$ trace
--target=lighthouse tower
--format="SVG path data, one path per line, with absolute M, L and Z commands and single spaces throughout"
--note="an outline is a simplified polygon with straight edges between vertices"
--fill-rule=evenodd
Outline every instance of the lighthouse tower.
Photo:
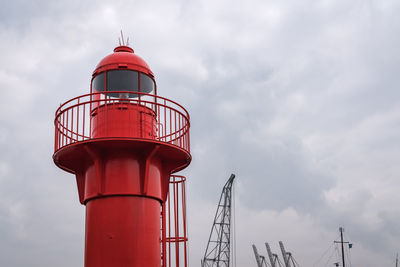
M 168 195 L 170 175 L 188 166 L 191 160 L 189 136 L 189 114 L 180 104 L 158 95 L 154 75 L 145 61 L 134 53 L 133 49 L 125 44 L 115 48 L 113 53 L 102 59 L 93 72 L 89 93 L 71 99 L 60 106 L 55 113 L 55 151 L 53 157 L 55 164 L 62 169 L 75 175 L 80 203 L 86 206 L 85 263 L 85 267 L 144 267 L 161 267 L 162 235 L 160 229 L 165 218 L 160 220 L 160 211 Z

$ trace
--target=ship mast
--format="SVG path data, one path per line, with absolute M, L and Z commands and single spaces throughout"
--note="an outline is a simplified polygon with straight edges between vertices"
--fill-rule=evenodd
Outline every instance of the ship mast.
M 343 236 L 344 228 L 342 227 L 339 228 L 340 233 L 341 241 L 334 241 L 334 243 L 340 243 L 341 245 L 342 263 L 342 267 L 345 267 L 345 263 L 344 248 L 344 244 L 347 243 L 349 244 L 349 242 L 347 242 L 343 241 Z
M 343 231 L 344 231 L 343 227 L 340 227 L 339 229 L 341 236 L 341 243 L 342 257 L 343 267 L 345 267 L 345 262 L 344 251 L 343 236 Z

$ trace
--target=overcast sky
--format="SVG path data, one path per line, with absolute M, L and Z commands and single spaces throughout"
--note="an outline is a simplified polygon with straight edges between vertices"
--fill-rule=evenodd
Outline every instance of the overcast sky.
M 190 266 L 198 266 L 204 253 L 217 203 L 223 185 L 231 173 L 235 173 L 237 266 L 256 266 L 251 246 L 255 242 L 261 254 L 266 254 L 263 242 L 270 242 L 273 252 L 278 253 L 278 241 L 282 240 L 301 266 L 333 266 L 333 258 L 318 261 L 338 235 L 339 226 L 345 227 L 347 237 L 354 245 L 350 253 L 353 267 L 394 266 L 395 254 L 400 251 L 400 91 L 399 85 L 400 53 L 400 2 L 393 0 L 280 0 L 257 0 L 88 1 L 35 1 L 5 0 L 0 11 L 0 266 L 67 267 L 83 266 L 84 228 L 84 206 L 79 205 L 75 177 L 56 168 L 51 159 L 54 146 L 54 113 L 59 104 L 78 95 L 88 93 L 91 74 L 96 64 L 116 47 L 120 29 L 128 36 L 136 53 L 145 59 L 155 74 L 160 95 L 175 100 L 187 108 L 191 116 L 191 138 L 193 162 L 184 173 L 187 177 L 190 254 Z

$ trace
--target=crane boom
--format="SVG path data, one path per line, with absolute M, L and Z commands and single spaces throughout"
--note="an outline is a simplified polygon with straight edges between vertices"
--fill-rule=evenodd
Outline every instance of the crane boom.
M 290 263 L 289 259 L 288 254 L 285 249 L 282 241 L 279 241 L 280 249 L 281 247 L 282 256 L 284 260 L 285 267 L 290 267 Z
M 232 187 L 235 176 L 233 173 L 230 177 L 224 186 L 222 191 L 213 224 L 208 242 L 204 256 L 201 262 L 201 267 L 230 267 L 230 243 L 231 239 L 230 235 L 231 217 L 232 191 Z
M 257 265 L 259 267 L 263 267 L 262 262 L 261 256 L 259 254 L 257 249 L 255 245 L 253 244 L 252 246 L 254 254 L 256 259 Z
M 265 245 L 267 250 L 268 256 L 270 260 L 270 263 L 272 267 L 276 267 L 277 255 L 274 255 L 271 250 L 269 245 L 266 241 Z

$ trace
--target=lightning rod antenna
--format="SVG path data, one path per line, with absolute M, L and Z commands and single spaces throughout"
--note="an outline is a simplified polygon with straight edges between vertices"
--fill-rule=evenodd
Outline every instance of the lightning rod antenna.
M 125 46 L 125 42 L 123 34 L 123 31 L 122 30 L 120 31 L 121 33 L 122 44 Z

